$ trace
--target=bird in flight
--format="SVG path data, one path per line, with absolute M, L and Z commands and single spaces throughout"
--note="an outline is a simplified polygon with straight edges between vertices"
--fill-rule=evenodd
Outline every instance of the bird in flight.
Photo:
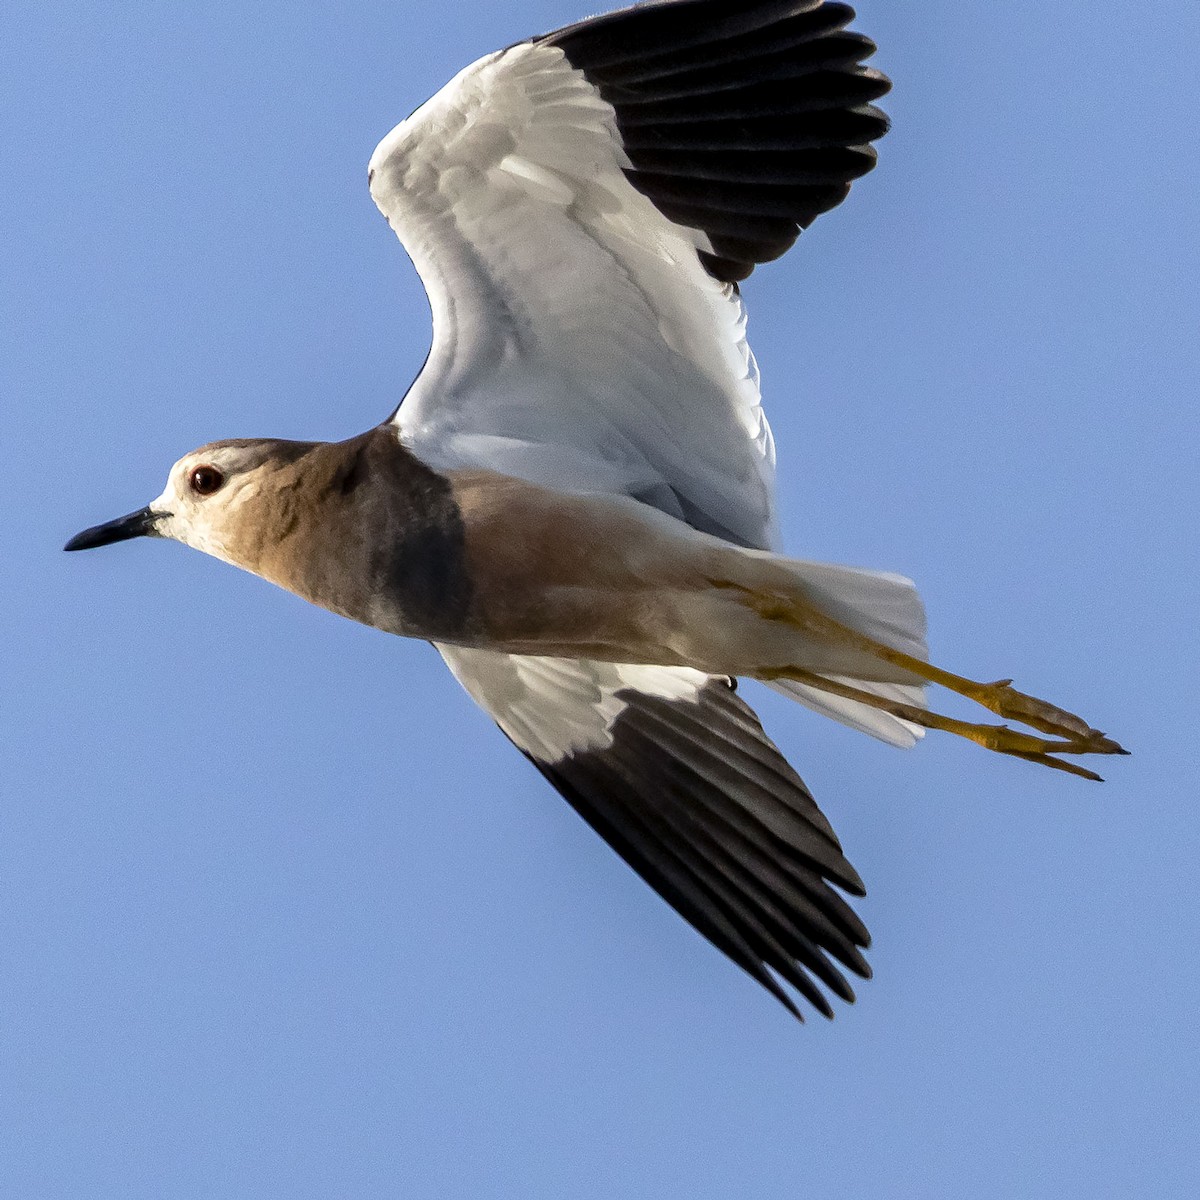
M 894 574 L 795 560 L 777 550 L 773 449 L 739 286 L 759 264 L 779 258 L 872 167 L 888 120 L 874 104 L 891 86 L 867 61 L 876 47 L 849 27 L 854 10 L 832 0 L 657 0 L 582 22 L 480 58 L 383 139 L 369 163 L 370 193 L 420 271 L 434 312 L 430 359 L 395 414 L 372 431 L 339 443 L 236 439 L 207 445 L 178 461 L 161 496 L 136 513 L 79 534 L 66 548 L 79 551 L 142 535 L 174 539 L 255 573 L 327 609 L 391 633 L 432 641 L 459 682 L 579 814 L 683 917 L 799 1017 L 796 994 L 830 1017 L 829 993 L 853 1001 L 845 971 L 867 978 L 868 933 L 844 897 L 865 894 L 830 825 L 735 688 L 738 677 L 755 678 L 819 712 L 898 746 L 911 746 L 929 729 L 949 731 L 1003 754 L 1095 779 L 1073 756 L 1124 752 L 1078 717 L 1002 683 L 980 683 L 929 663 L 923 607 L 912 582 Z M 1002 722 L 952 720 L 926 704 L 930 684 L 967 696 Z

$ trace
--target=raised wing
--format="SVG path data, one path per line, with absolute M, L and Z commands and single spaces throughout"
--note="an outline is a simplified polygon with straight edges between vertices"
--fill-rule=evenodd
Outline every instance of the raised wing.
M 372 194 L 410 253 L 428 289 L 434 318 L 434 344 L 428 365 L 395 417 L 405 439 L 434 467 L 481 466 L 554 487 L 631 494 L 711 533 L 764 547 L 774 539 L 773 450 L 735 281 L 789 249 L 803 227 L 839 202 L 876 159 L 869 143 L 886 131 L 886 118 L 869 103 L 889 89 L 882 75 L 861 65 L 875 47 L 844 28 L 854 14 L 847 5 L 811 0 L 668 0 L 597 18 L 484 58 L 467 69 L 379 144 L 371 163 Z
M 640 667 L 559 659 L 509 656 L 495 652 L 440 646 L 441 653 L 463 686 L 576 810 L 636 872 L 702 934 L 800 1017 L 781 981 L 792 986 L 826 1017 L 834 1014 L 818 982 L 848 1002 L 855 994 L 832 959 L 865 978 L 871 973 L 859 949 L 869 945 L 868 932 L 834 887 L 862 896 L 862 883 L 807 789 L 766 736 L 753 712 L 736 694 L 730 681 L 679 668 Z

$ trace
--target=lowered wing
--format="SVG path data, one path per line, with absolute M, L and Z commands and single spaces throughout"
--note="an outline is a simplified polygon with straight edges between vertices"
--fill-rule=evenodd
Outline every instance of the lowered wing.
M 465 689 L 601 837 L 696 929 L 799 1016 L 781 981 L 792 986 L 826 1017 L 834 1014 L 818 982 L 845 1001 L 855 997 L 838 964 L 865 978 L 871 973 L 860 951 L 870 943 L 866 929 L 836 889 L 862 896 L 862 883 L 806 787 L 769 740 L 751 709 L 737 696 L 730 681 L 690 670 L 506 655 L 497 652 L 442 646 L 438 648 Z

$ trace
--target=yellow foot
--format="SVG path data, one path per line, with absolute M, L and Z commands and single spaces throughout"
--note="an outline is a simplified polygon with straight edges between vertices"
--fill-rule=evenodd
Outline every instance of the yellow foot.
M 924 718 L 918 722 L 926 727 L 952 733 L 965 738 L 991 751 L 1043 765 L 1101 783 L 1103 779 L 1096 773 L 1055 756 L 1110 752 L 1096 749 L 1095 744 L 1085 739 L 1052 740 L 1015 730 L 1003 725 L 988 725 L 963 722 L 935 713 L 925 713 Z
M 990 711 L 1006 719 L 1017 721 L 1038 730 L 1067 740 L 1073 745 L 1073 749 L 1060 749 L 1059 753 L 1089 753 L 1119 755 L 1128 754 L 1119 744 L 1074 715 L 1049 703 L 1017 691 L 1011 685 L 1011 679 L 989 684 L 969 683 L 961 692 Z

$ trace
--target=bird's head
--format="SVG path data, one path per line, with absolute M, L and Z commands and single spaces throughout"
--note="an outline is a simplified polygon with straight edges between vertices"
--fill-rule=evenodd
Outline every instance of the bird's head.
M 91 549 L 142 536 L 167 537 L 239 566 L 249 566 L 248 551 L 254 544 L 258 522 L 254 498 L 277 493 L 282 482 L 276 476 L 313 448 L 313 443 L 260 439 L 241 439 L 212 443 L 184 456 L 172 467 L 163 494 L 142 509 L 80 533 L 64 547 L 68 551 Z

